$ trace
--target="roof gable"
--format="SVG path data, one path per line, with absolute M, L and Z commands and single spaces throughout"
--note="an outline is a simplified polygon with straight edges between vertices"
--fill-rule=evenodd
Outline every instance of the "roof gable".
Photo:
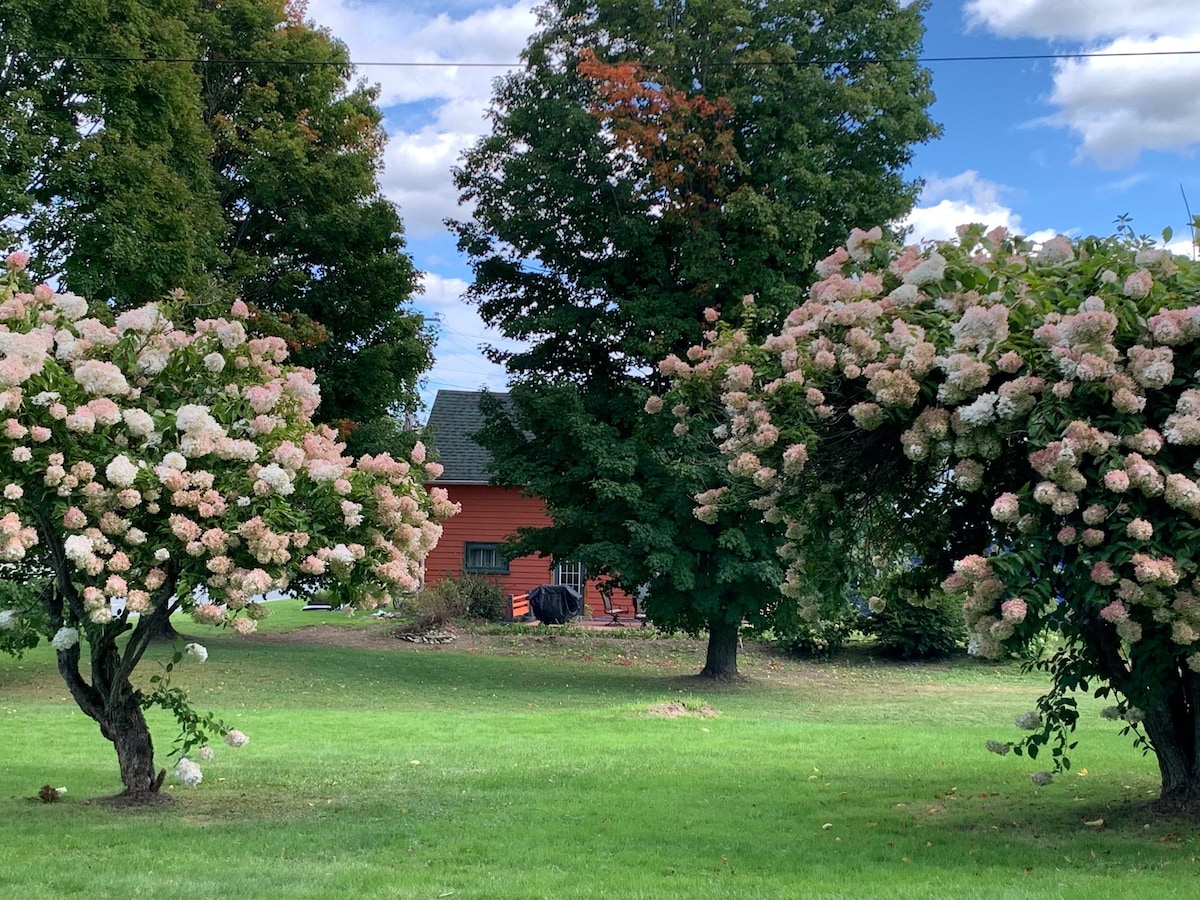
M 443 473 L 434 481 L 439 484 L 489 484 L 492 479 L 492 458 L 489 452 L 474 440 L 473 435 L 483 428 L 485 421 L 479 405 L 484 392 L 438 390 L 427 423 L 430 444 L 437 454 L 437 460 L 443 467 Z M 504 393 L 489 394 L 505 404 L 509 403 L 509 395 Z

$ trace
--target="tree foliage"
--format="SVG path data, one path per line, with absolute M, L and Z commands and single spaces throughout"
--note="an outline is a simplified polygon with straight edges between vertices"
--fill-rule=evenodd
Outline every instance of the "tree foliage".
M 930 138 L 928 74 L 914 60 L 921 33 L 919 4 L 902 8 L 890 0 L 796 4 L 731 1 L 614 3 L 559 0 L 542 7 L 539 29 L 524 52 L 525 67 L 497 82 L 492 132 L 466 154 L 456 177 L 473 218 L 455 225 L 475 273 L 469 296 L 489 323 L 528 346 L 507 356 L 514 416 L 496 415 L 484 435 L 502 479 L 546 498 L 553 526 L 520 534 L 518 549 L 582 562 L 627 589 L 650 585 L 649 615 L 663 626 L 711 633 L 708 674 L 730 674 L 740 621 L 770 616 L 777 577 L 774 526 L 732 513 L 717 525 L 691 517 L 689 495 L 720 483 L 712 450 L 697 458 L 698 441 L 644 417 L 642 406 L 667 382 L 656 364 L 700 340 L 705 308 L 732 308 L 751 292 L 776 305 L 800 298 L 814 258 L 827 252 L 851 226 L 903 215 L 916 189 L 901 176 L 914 144 Z
M 0 5 L 0 39 L 4 52 L 0 80 L 0 121 L 6 140 L 0 143 L 0 207 L 5 213 L 5 245 L 19 238 L 35 249 L 39 276 L 60 275 L 65 284 L 92 297 L 126 307 L 161 297 L 176 287 L 198 294 L 209 289 L 221 258 L 219 243 L 225 227 L 208 160 L 212 141 L 201 117 L 200 80 L 193 68 L 165 60 L 196 57 L 196 44 L 184 18 L 185 5 L 122 0 L 4 0 Z M 126 57 L 152 60 L 139 65 L 123 61 Z
M 788 524 L 786 593 L 817 620 L 847 579 L 887 575 L 896 560 L 921 559 L 925 584 L 960 598 L 970 634 L 970 651 L 987 658 L 1037 649 L 1047 632 L 1057 635 L 1057 650 L 1036 665 L 1051 675 L 1051 688 L 1024 722 L 1033 731 L 1016 749 L 1034 758 L 1047 747 L 1057 767 L 1066 767 L 1077 710 L 1072 694 L 1080 690 L 1116 700 L 1106 714 L 1149 743 L 1160 763 L 1164 806 L 1195 811 L 1200 800 L 1200 570 L 1196 556 L 1200 455 L 1200 267 L 1127 235 L 1073 242 L 1060 236 L 1037 247 L 1003 232 L 968 226 L 953 243 L 901 249 L 874 232 L 853 232 L 849 242 L 817 266 L 821 279 L 777 333 L 758 343 L 731 327 L 675 367 L 680 379 L 676 399 L 721 393 L 730 417 L 724 451 L 735 483 L 719 502 L 736 506 L 748 501 Z M 871 544 L 872 562 L 853 564 L 864 533 Z
M 328 387 L 319 420 L 358 425 L 417 407 L 417 380 L 430 363 L 431 334 L 406 304 L 416 289 L 416 274 L 404 249 L 403 227 L 395 207 L 380 195 L 377 180 L 384 140 L 376 89 L 354 83 L 346 47 L 327 32 L 304 23 L 301 10 L 280 0 L 105 0 L 4 0 L 0 5 L 0 38 L 5 48 L 0 116 L 9 146 L 0 152 L 0 202 L 9 212 L 7 237 L 33 248 L 41 277 L 57 276 L 64 286 L 121 310 L 158 299 L 182 287 L 199 306 L 191 315 L 203 316 L 205 301 L 222 305 L 238 295 L 253 307 L 252 329 L 287 338 L 299 362 L 316 370 Z
M 418 444 L 409 462 L 382 455 L 351 460 L 331 429 L 310 420 L 320 398 L 312 371 L 287 364 L 286 343 L 278 337 L 248 337 L 243 323 L 249 309 L 238 300 L 229 318 L 197 319 L 188 329 L 174 326 L 172 306 L 152 304 L 122 313 L 111 326 L 89 315 L 86 300 L 23 282 L 24 254 L 11 254 L 0 287 L 0 407 L 3 411 L 0 494 L 0 562 L 11 566 L 35 557 L 44 576 L 0 593 L 0 648 L 15 653 L 48 638 L 57 652 L 58 667 L 74 700 L 115 746 L 127 795 L 154 793 L 161 783 L 143 710 L 152 704 L 170 709 L 181 723 L 183 752 L 225 725 L 191 711 L 182 692 L 157 675 L 145 695 L 130 680 L 150 640 L 175 611 L 190 611 L 196 620 L 248 633 L 267 612 L 259 598 L 270 591 L 335 582 L 343 599 L 370 608 L 417 587 L 423 559 L 441 535 L 440 520 L 456 511 L 439 488 L 426 492 L 420 484 L 441 471 Z M 199 780 L 198 769 L 183 767 L 184 782 Z

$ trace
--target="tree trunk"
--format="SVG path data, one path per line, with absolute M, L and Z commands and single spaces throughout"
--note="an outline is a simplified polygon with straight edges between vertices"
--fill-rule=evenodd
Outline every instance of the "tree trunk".
M 1162 784 L 1160 796 L 1155 805 L 1162 812 L 1175 815 L 1200 816 L 1200 765 L 1191 736 L 1197 725 L 1194 720 L 1194 710 L 1187 706 L 1177 711 L 1177 716 L 1172 716 L 1170 708 L 1163 703 L 1159 708 L 1146 711 L 1144 729 L 1153 749 L 1159 766 Z M 1185 721 L 1173 721 L 1177 717 Z
M 124 787 L 122 797 L 151 799 L 147 796 L 157 793 L 166 772 L 155 774 L 153 743 L 140 703 L 140 696 L 126 683 L 116 695 L 107 713 L 99 722 L 102 734 L 113 743 L 117 753 L 121 778 Z
M 156 626 L 149 639 L 155 641 L 172 642 L 183 637 L 174 627 L 170 617 L 164 617 Z
M 710 622 L 705 666 L 699 677 L 717 680 L 729 680 L 738 676 L 737 657 L 740 623 L 723 621 Z

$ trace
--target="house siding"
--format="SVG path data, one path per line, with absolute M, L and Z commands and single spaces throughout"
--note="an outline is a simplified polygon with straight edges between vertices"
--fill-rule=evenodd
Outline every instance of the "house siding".
M 430 585 L 448 577 L 456 577 L 463 573 L 467 543 L 502 543 L 520 526 L 542 527 L 551 524 L 542 499 L 524 495 L 519 489 L 477 484 L 439 484 L 447 490 L 450 500 L 461 505 L 461 511 L 443 524 L 443 535 L 425 561 L 425 580 Z M 552 583 L 553 577 L 548 558 L 528 556 L 511 560 L 507 574 L 496 575 L 505 594 L 521 594 L 541 584 Z M 596 582 L 589 579 L 585 593 L 588 615 L 604 615 L 604 604 Z M 615 592 L 614 603 L 630 610 L 629 600 L 623 592 Z

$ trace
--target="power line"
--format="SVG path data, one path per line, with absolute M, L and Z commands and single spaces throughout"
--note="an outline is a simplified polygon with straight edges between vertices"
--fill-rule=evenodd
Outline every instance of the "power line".
M 42 61 L 230 65 L 269 65 L 289 67 L 422 68 L 521 68 L 522 62 L 417 61 L 393 60 L 348 61 L 320 60 L 277 60 L 261 58 L 143 57 L 108 55 L 73 55 L 69 56 L 31 55 L 27 59 Z M 911 63 L 926 64 L 938 63 L 1138 58 L 1200 56 L 1200 50 L 1183 50 L 1055 53 L 901 57 L 889 58 L 827 59 L 805 60 L 802 64 L 827 66 L 838 65 Z M 716 66 L 781 66 L 793 64 L 788 61 L 712 63 Z

